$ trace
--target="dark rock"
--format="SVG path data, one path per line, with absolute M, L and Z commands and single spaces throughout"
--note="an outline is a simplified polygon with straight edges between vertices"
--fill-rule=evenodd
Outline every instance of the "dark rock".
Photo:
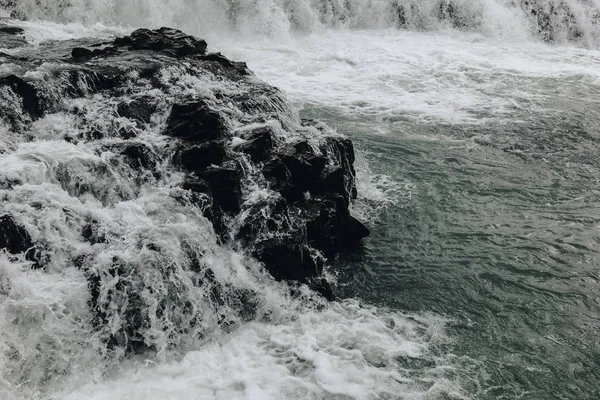
M 340 166 L 342 170 L 344 178 L 344 184 L 345 190 L 341 192 L 349 205 L 351 199 L 356 199 L 357 195 L 357 191 L 355 183 L 356 175 L 354 167 L 355 157 L 355 152 L 353 144 L 349 139 L 336 137 L 327 138 L 327 152 L 329 157 L 334 161 L 334 165 Z M 323 178 L 327 179 L 327 175 Z
M 263 174 L 271 183 L 273 189 L 279 191 L 285 199 L 292 203 L 304 199 L 304 193 L 316 190 L 323 185 L 320 183 L 322 173 L 325 166 L 328 161 L 326 157 L 316 153 L 306 141 L 302 141 L 292 146 L 287 147 L 282 154 L 277 156 L 269 161 L 263 169 Z
M 214 205 L 210 186 L 207 181 L 204 180 L 193 175 L 188 175 L 182 187 L 185 190 L 192 192 L 191 201 L 203 211 L 203 215 L 212 223 L 216 234 L 224 241 L 225 241 L 227 234 L 227 226 L 225 225 L 223 211 L 218 207 Z
M 205 41 L 186 34 L 178 30 L 164 27 L 157 30 L 141 29 L 136 30 L 128 37 L 117 38 L 113 44 L 116 47 L 128 47 L 133 50 L 148 50 L 157 51 L 174 56 L 187 56 L 197 54 L 201 55 L 205 53 L 207 45 Z
M 323 172 L 323 177 L 318 190 L 316 191 L 320 194 L 324 194 L 326 193 L 337 194 L 335 193 L 346 194 L 346 183 L 344 171 L 342 167 L 338 165 L 329 165 L 331 166 L 326 166 Z
M 6 214 L 1 216 L 0 217 L 0 249 L 6 249 L 9 253 L 14 254 L 25 252 L 33 247 L 32 239 L 27 231 L 16 223 L 12 216 Z
M 121 102 L 117 107 L 117 111 L 118 115 L 135 121 L 141 123 L 149 123 L 152 115 L 156 112 L 156 105 L 150 96 L 141 96 L 128 101 Z
M 363 224 L 354 217 L 350 216 L 346 222 L 344 231 L 342 233 L 347 243 L 353 243 L 362 239 L 370 235 L 370 230 Z
M 17 224 L 12 216 L 7 214 L 0 216 L 0 250 L 5 249 L 11 254 L 25 253 L 25 258 L 29 261 L 33 261 L 33 268 L 40 268 L 41 254 L 39 250 L 35 248 L 31 237 L 25 228 Z
M 324 278 L 315 278 L 308 281 L 308 285 L 311 289 L 320 294 L 326 299 L 332 302 L 335 298 L 331 284 Z
M 248 154 L 253 162 L 261 162 L 266 160 L 272 152 L 275 142 L 274 137 L 275 137 L 274 133 L 270 127 L 263 127 L 254 130 L 247 135 L 246 139 L 247 141 L 239 146 L 238 149 L 243 152 Z
M 265 164 L 261 171 L 270 184 L 271 189 L 281 194 L 283 198 L 293 202 L 298 200 L 303 199 L 303 191 L 301 187 L 294 186 L 291 173 L 289 170 L 280 158 L 273 158 Z
M 208 184 L 211 190 L 213 196 L 214 204 L 220 208 L 226 213 L 237 213 L 240 209 L 242 195 L 241 184 L 241 172 L 234 166 L 222 166 L 218 167 L 209 167 L 202 173 L 202 177 Z
M 0 79 L 0 87 L 3 86 L 9 87 L 13 92 L 22 98 L 23 111 L 30 115 L 31 119 L 37 119 L 43 115 L 38 90 L 31 84 L 25 81 L 21 78 L 15 75 L 10 75 Z
M 125 162 L 134 169 L 138 171 L 148 170 L 153 171 L 157 168 L 158 162 L 158 157 L 151 147 L 143 143 L 126 143 L 122 148 L 120 152 L 125 158 Z
M 14 35 L 19 35 L 24 34 L 25 30 L 19 27 L 9 26 L 0 26 L 0 32 L 1 34 Z
M 191 191 L 197 193 L 209 194 L 211 193 L 209 184 L 205 180 L 192 175 L 188 175 L 186 179 L 182 186 L 183 189 Z
M 322 251 L 326 257 L 333 257 L 342 249 L 347 245 L 351 245 L 370 234 L 368 229 L 361 223 L 350 215 L 345 200 L 341 194 L 335 194 L 327 197 L 315 198 L 296 205 L 291 211 L 295 215 L 300 219 L 306 222 L 307 239 L 311 246 Z
M 260 261 L 263 262 L 268 271 L 278 280 L 291 280 L 305 283 L 320 274 L 322 268 L 312 254 L 309 247 L 305 244 L 299 241 L 294 237 L 277 237 L 257 242 L 252 254 Z
M 289 210 L 286 200 L 281 197 L 276 197 L 263 201 L 252 204 L 251 207 L 245 210 L 246 217 L 244 219 L 236 234 L 236 239 L 249 246 L 258 240 L 270 237 L 279 232 L 293 233 L 297 236 L 299 241 L 306 242 L 305 234 L 300 227 L 293 226 L 289 216 Z
M 201 142 L 220 139 L 229 136 L 227 125 L 223 116 L 218 112 L 214 110 L 203 100 L 174 105 L 168 120 L 165 134 L 171 136 L 188 141 L 195 142 Z
M 221 165 L 226 159 L 226 153 L 223 144 L 213 141 L 191 146 L 185 148 L 176 155 L 176 163 L 188 171 L 200 174 L 208 167 L 211 165 Z
M 84 48 L 82 48 L 76 47 L 78 48 L 73 48 L 71 54 L 73 58 L 84 58 L 91 57 L 92 55 L 92 51 L 88 49 Z
M 45 113 L 65 113 L 79 133 L 63 135 L 74 143 L 91 144 L 104 158 L 55 165 L 56 180 L 70 196 L 95 198 L 108 208 L 117 202 L 134 199 L 152 178 L 160 179 L 162 167 L 180 169 L 173 177 L 182 180 L 181 187 L 169 187 L 169 194 L 192 214 L 204 213 L 222 242 L 233 241 L 232 246 L 242 246 L 262 262 L 275 278 L 293 281 L 292 288 L 304 283 L 330 300 L 334 292 L 322 274 L 326 259 L 333 259 L 368 234 L 368 229 L 349 214 L 348 206 L 356 195 L 353 145 L 349 140 L 333 136 L 326 126 L 304 119 L 299 126 L 294 111 L 281 91 L 250 76 L 245 64 L 231 61 L 219 53 L 205 54 L 206 43 L 174 29 L 141 30 L 111 43 L 91 43 L 86 39 L 77 42 L 88 48 L 73 48 L 71 57 L 64 57 L 64 45 L 45 43 L 25 60 L 8 56 L 8 62 L 17 64 L 19 72 L 35 68 L 47 61 L 46 79 L 31 83 L 14 75 L 0 79 L 0 114 L 12 124 L 15 132 L 35 134 L 29 123 Z M 174 346 L 199 311 L 185 301 L 188 286 L 177 279 L 183 276 L 206 293 L 213 305 L 238 312 L 233 319 L 252 319 L 257 313 L 258 303 L 253 302 L 254 293 L 240 291 L 219 282 L 194 249 L 182 249 L 186 256 L 172 263 L 172 251 L 165 251 L 147 235 L 140 233 L 132 251 L 141 250 L 144 264 L 115 258 L 110 262 L 95 251 L 74 255 L 71 262 L 87 276 L 94 325 L 107 344 L 132 353 L 152 349 L 157 331 L 162 330 Z M 43 245 L 43 237 L 33 243 L 27 232 L 6 215 L 0 218 L 0 245 L 10 252 L 25 252 L 30 259 L 47 261 L 52 249 Z M 80 239 L 102 248 L 117 240 L 102 223 L 89 216 L 81 228 Z M 193 101 L 185 82 L 196 75 L 213 82 L 205 87 L 211 96 L 195 90 Z M 153 134 L 165 121 L 164 135 L 156 148 L 141 140 L 147 130 Z M 283 138 L 307 137 L 314 133 L 314 138 L 283 145 Z M 233 144 L 231 131 L 242 132 L 243 143 Z M 22 182 L 5 181 L 0 186 L 7 191 Z M 116 172 L 129 186 L 110 182 Z M 261 195 L 244 198 L 256 185 Z M 177 323 L 176 318 L 187 318 L 186 324 Z M 97 186 L 96 180 L 108 183 Z M 224 315 L 222 325 L 229 323 Z
M 201 60 L 218 62 L 220 64 L 225 67 L 234 69 L 239 73 L 243 75 L 247 75 L 250 73 L 245 62 L 235 62 L 228 59 L 220 53 L 210 53 L 200 57 Z

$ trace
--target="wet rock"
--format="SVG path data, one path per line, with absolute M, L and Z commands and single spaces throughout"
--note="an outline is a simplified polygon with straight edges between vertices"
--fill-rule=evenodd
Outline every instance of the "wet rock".
M 250 73 L 245 62 L 235 62 L 228 59 L 220 53 L 210 53 L 200 57 L 201 60 L 209 61 L 213 61 L 218 63 L 227 68 L 231 68 L 235 70 L 239 73 L 243 75 L 247 75 Z
M 0 26 L 0 34 L 13 35 L 19 35 L 24 34 L 25 30 L 23 28 L 11 26 Z
M 73 58 L 82 58 L 91 57 L 92 55 L 92 51 L 88 49 L 84 48 L 82 48 L 76 47 L 78 48 L 73 48 L 71 54 Z
M 16 254 L 25 253 L 26 260 L 34 262 L 32 266 L 34 269 L 41 268 L 43 264 L 41 264 L 42 258 L 41 252 L 34 245 L 31 237 L 25 228 L 17 224 L 13 217 L 7 214 L 0 216 L 0 250 L 4 249 L 11 254 Z
M 174 137 L 187 141 L 194 142 L 202 142 L 224 138 L 229 135 L 227 125 L 223 116 L 217 111 L 213 109 L 203 100 L 198 101 L 176 104 L 172 108 L 167 124 L 165 134 Z
M 9 253 L 14 254 L 25 252 L 33 247 L 33 242 L 28 232 L 22 227 L 16 223 L 12 216 L 6 214 L 1 216 L 0 217 L 0 249 L 6 249 Z
M 337 192 L 343 195 L 348 205 L 352 199 L 356 199 L 357 195 L 357 191 L 355 183 L 356 179 L 356 173 L 354 168 L 355 156 L 355 151 L 352 141 L 346 138 L 333 137 L 326 139 L 328 156 L 333 159 L 335 165 L 339 166 L 342 171 L 345 191 Z M 324 179 L 336 179 L 335 176 L 328 178 L 328 174 L 333 172 L 331 169 L 325 172 Z
M 280 192 L 285 199 L 292 203 L 298 201 L 303 200 L 306 192 L 317 190 L 323 185 L 320 183 L 322 173 L 328 161 L 326 157 L 316 153 L 305 140 L 283 150 L 283 154 L 279 154 L 270 160 L 263 169 L 264 175 L 271 183 L 273 189 Z
M 148 171 L 155 172 L 159 161 L 158 157 L 152 148 L 146 144 L 133 142 L 134 143 L 127 143 L 120 148 L 120 154 L 125 157 L 125 161 L 129 166 L 138 171 Z
M 220 207 L 214 204 L 210 186 L 206 180 L 197 177 L 193 175 L 188 175 L 182 186 L 183 189 L 192 193 L 190 200 L 203 211 L 203 215 L 212 223 L 214 231 L 222 241 L 225 241 L 227 236 L 227 227 L 224 220 L 224 214 Z
M 281 197 L 276 197 L 260 202 L 254 203 L 249 209 L 245 210 L 246 217 L 245 217 L 236 233 L 236 239 L 248 246 L 252 246 L 255 242 L 275 235 L 279 232 L 285 232 L 289 235 L 292 231 L 298 237 L 298 241 L 306 242 L 305 234 L 301 230 L 302 228 L 293 225 L 289 215 L 289 209 L 286 200 Z
M 178 153 L 175 158 L 180 166 L 188 171 L 200 174 L 204 172 L 206 168 L 212 165 L 221 165 L 226 159 L 226 152 L 222 143 L 212 141 L 210 142 L 191 146 L 185 148 Z
M 148 50 L 157 51 L 175 56 L 188 56 L 198 54 L 202 55 L 206 52 L 207 44 L 203 39 L 198 39 L 193 36 L 184 34 L 181 30 L 173 29 L 164 27 L 157 30 L 141 29 L 136 30 L 129 36 L 115 39 L 114 44 L 115 47 L 127 47 L 132 50 Z
M 15 75 L 10 75 L 0 79 L 0 87 L 6 87 L 13 91 L 18 96 L 22 99 L 22 105 L 23 111 L 29 115 L 32 119 L 36 119 L 42 116 L 43 112 L 42 111 L 41 103 L 38 91 L 33 85 L 25 81 L 21 78 Z
M 241 246 L 263 263 L 275 278 L 308 285 L 327 298 L 333 298 L 333 290 L 322 275 L 324 264 L 368 234 L 368 230 L 348 213 L 348 206 L 356 195 L 353 146 L 351 141 L 332 134 L 329 129 L 312 121 L 299 121 L 282 92 L 251 76 L 244 63 L 236 63 L 217 53 L 205 54 L 206 42 L 172 29 L 157 30 L 140 29 L 111 43 L 79 41 L 81 47 L 72 50 L 73 57 L 64 57 L 66 47 L 53 48 L 53 43 L 46 43 L 47 79 L 30 83 L 14 75 L 0 79 L 0 94 L 10 101 L 0 102 L 1 113 L 23 121 L 14 131 L 31 133 L 29 121 L 53 113 L 62 113 L 61 120 L 79 131 L 68 136 L 72 141 L 97 148 L 100 159 L 81 159 L 67 164 L 59 162 L 55 169 L 57 181 L 70 196 L 96 199 L 108 207 L 117 201 L 132 200 L 163 170 L 177 170 L 169 194 L 192 214 L 203 212 L 222 242 L 233 241 L 232 246 Z M 153 349 L 152 335 L 165 326 L 149 326 L 147 310 L 154 307 L 157 324 L 166 315 L 182 315 L 179 311 L 191 309 L 184 317 L 193 320 L 193 308 L 182 304 L 187 285 L 177 284 L 162 293 L 155 292 L 155 275 L 165 283 L 177 282 L 177 276 L 169 268 L 175 264 L 193 277 L 194 284 L 206 287 L 213 304 L 242 309 L 251 303 L 252 294 L 242 295 L 219 283 L 200 260 L 188 257 L 191 264 L 167 262 L 169 255 L 147 237 L 142 237 L 136 245 L 145 259 L 141 262 L 99 258 L 95 254 L 77 255 L 71 261 L 87 276 L 94 322 L 108 344 L 132 352 Z M 80 238 L 93 245 L 105 247 L 116 241 L 100 222 L 90 216 L 81 227 Z M 23 252 L 40 245 L 42 238 L 33 244 L 22 228 L 0 219 L 12 237 L 21 238 L 21 245 L 5 244 L 5 248 Z M 161 129 L 165 136 L 157 139 L 156 146 L 147 144 L 146 137 Z M 196 90 L 196 76 L 207 80 L 206 90 Z M 10 58 L 24 72 L 29 61 Z M 251 318 L 256 312 L 251 305 L 241 313 Z M 150 293 L 154 303 L 150 306 L 140 293 Z M 244 141 L 231 141 L 234 130 L 240 134 Z M 31 68 L 38 68 L 42 56 L 31 62 Z M 12 182 L 0 183 L 5 190 L 11 190 Z M 184 332 L 169 331 L 169 340 Z M 44 249 L 31 258 L 52 253 Z M 115 172 L 125 179 L 114 183 Z M 54 64 L 52 54 L 63 55 Z M 98 104 L 106 106 L 106 110 L 98 110 Z M 180 307 L 171 314 L 169 307 Z
M 117 108 L 117 112 L 119 116 L 127 118 L 143 124 L 150 122 L 152 116 L 156 111 L 156 105 L 151 97 L 147 96 L 141 96 L 128 101 L 124 101 L 118 104 Z
M 320 185 L 317 191 L 319 193 L 333 193 L 331 194 L 339 193 L 346 194 L 346 184 L 344 171 L 342 167 L 338 165 L 332 165 L 330 166 L 326 166 L 323 172 L 322 182 L 321 180 Z
M 306 244 L 298 240 L 298 238 L 292 236 L 290 237 L 278 237 L 272 238 L 256 243 L 253 254 L 259 261 L 263 262 L 268 271 L 272 274 L 275 279 L 282 280 L 291 280 L 305 283 L 317 276 L 321 273 L 322 267 L 317 261 Z
M 275 135 L 270 127 L 263 127 L 251 131 L 246 137 L 246 142 L 238 146 L 238 150 L 248 154 L 253 162 L 262 162 L 266 160 L 272 152 L 275 142 Z
M 324 253 L 326 257 L 333 257 L 342 249 L 346 246 L 351 245 L 370 234 L 368 229 L 361 223 L 350 215 L 344 198 L 340 195 L 332 196 L 308 200 L 301 204 L 297 205 L 290 211 L 295 215 L 302 220 L 306 221 L 306 229 L 308 242 L 315 248 L 320 250 Z
M 238 213 L 240 209 L 242 194 L 241 183 L 242 175 L 239 169 L 235 166 L 221 166 L 219 167 L 209 167 L 203 172 L 201 177 L 208 183 L 213 196 L 214 204 L 227 213 Z

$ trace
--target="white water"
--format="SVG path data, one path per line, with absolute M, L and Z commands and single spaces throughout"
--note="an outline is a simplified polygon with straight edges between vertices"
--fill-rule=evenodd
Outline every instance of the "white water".
M 272 281 L 251 259 L 218 245 L 206 221 L 195 211 L 179 207 L 169 198 L 168 179 L 138 185 L 121 174 L 97 177 L 92 167 L 106 162 L 88 148 L 59 141 L 76 127 L 63 115 L 51 115 L 36 123 L 35 129 L 40 140 L 28 144 L 4 133 L 0 147 L 18 149 L 9 156 L 0 154 L 0 170 L 4 177 L 28 183 L 9 193 L 0 210 L 12 212 L 35 238 L 44 238 L 52 254 L 52 274 L 34 270 L 0 255 L 0 398 L 109 399 L 374 399 L 428 399 L 445 394 L 453 398 L 470 397 L 460 388 L 460 381 L 447 378 L 446 372 L 458 367 L 455 358 L 439 349 L 450 340 L 444 333 L 444 320 L 437 316 L 418 316 L 362 305 L 353 300 L 326 305 L 307 291 L 303 299 L 290 299 L 282 285 Z M 400 128 L 403 117 L 417 124 L 475 124 L 502 120 L 516 109 L 531 112 L 543 106 L 531 93 L 552 94 L 552 88 L 519 86 L 518 79 L 506 86 L 498 77 L 521 77 L 532 86 L 544 78 L 579 78 L 592 84 L 600 83 L 599 52 L 578 48 L 552 47 L 538 43 L 530 22 L 520 9 L 494 0 L 457 2 L 462 13 L 473 21 L 468 32 L 458 32 L 433 16 L 437 2 L 420 2 L 408 26 L 433 32 L 400 31 L 390 27 L 398 22 L 389 12 L 390 2 L 351 2 L 351 14 L 323 10 L 311 2 L 236 2 L 236 16 L 232 20 L 227 2 L 151 2 L 118 1 L 112 2 L 62 1 L 19 1 L 17 10 L 31 19 L 46 18 L 56 22 L 20 21 L 32 43 L 53 39 L 121 34 L 133 26 L 172 25 L 208 38 L 210 47 L 238 60 L 246 60 L 259 77 L 284 89 L 298 106 L 326 108 L 356 123 L 361 133 L 420 135 Z M 258 313 L 254 321 L 242 322 L 234 309 L 215 309 L 203 293 L 197 293 L 197 307 L 202 310 L 202 339 L 183 338 L 174 352 L 165 346 L 149 360 L 106 357 L 89 321 L 85 276 L 66 262 L 70 255 L 89 250 L 76 233 L 90 216 L 100 220 L 106 229 L 124 238 L 98 250 L 98 263 L 108 262 L 116 255 L 143 265 L 149 258 L 133 244 L 145 240 L 159 244 L 171 258 L 161 262 L 184 262 L 180 244 L 191 238 L 220 283 L 257 292 Z M 411 183 L 371 173 L 367 165 L 359 165 L 359 215 L 375 224 L 378 207 L 390 201 L 407 201 Z M 62 162 L 88 179 L 105 200 L 73 197 L 55 181 L 55 170 Z M 580 23 L 589 28 L 579 43 L 590 48 L 598 27 Z M 599 9 L 597 3 L 568 2 L 583 14 Z M 414 370 L 403 366 L 406 360 L 428 361 L 433 366 Z M 217 328 L 217 320 L 224 314 L 231 318 L 231 330 Z M 95 98 L 86 106 L 97 107 L 97 119 L 102 116 L 102 99 Z M 264 34 L 246 41 L 233 38 L 241 33 Z M 161 151 L 152 131 L 143 138 Z
M 379 29 L 392 27 L 420 31 L 437 30 L 452 27 L 460 30 L 480 33 L 489 37 L 523 41 L 544 38 L 560 42 L 573 41 L 588 47 L 596 47 L 600 36 L 600 0 L 554 0 L 542 1 L 506 0 L 351 0 L 340 1 L 304 0 L 287 1 L 283 0 L 170 0 L 166 2 L 158 0 L 123 0 L 101 1 L 78 0 L 1 0 L 13 15 L 24 18 L 88 24 L 102 23 L 109 25 L 156 26 L 174 26 L 209 38 L 213 35 L 220 36 L 228 32 L 243 36 L 258 34 L 278 38 L 318 32 L 328 28 Z

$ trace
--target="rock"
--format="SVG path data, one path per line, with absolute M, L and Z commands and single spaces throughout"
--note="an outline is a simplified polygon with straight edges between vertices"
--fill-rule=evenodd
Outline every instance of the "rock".
M 0 34 L 13 35 L 19 35 L 24 34 L 25 30 L 23 28 L 11 26 L 0 26 Z
M 117 107 L 117 112 L 119 116 L 127 118 L 143 124 L 149 123 L 153 114 L 156 112 L 156 105 L 149 96 L 143 96 L 119 103 Z
M 9 253 L 14 254 L 25 252 L 33 247 L 32 239 L 27 231 L 16 223 L 12 216 L 6 214 L 1 216 L 0 217 L 0 249 L 6 249 Z
M 214 110 L 202 99 L 197 101 L 178 104 L 173 105 L 172 110 L 167 123 L 165 134 L 173 137 L 192 142 L 202 142 L 220 139 L 229 136 L 227 125 L 223 116 L 218 112 Z
M 116 39 L 113 44 L 116 47 L 127 47 L 132 50 L 148 50 L 157 51 L 174 56 L 188 56 L 198 54 L 202 55 L 206 52 L 207 44 L 205 41 L 186 34 L 178 30 L 164 27 L 157 30 L 139 29 L 133 32 L 130 36 Z
M 291 203 L 304 199 L 304 194 L 322 187 L 321 180 L 321 175 L 327 161 L 327 157 L 317 154 L 305 140 L 283 150 L 283 154 L 278 155 L 270 160 L 264 167 L 262 171 L 265 176 L 271 183 L 273 189 L 277 191 L 281 192 L 282 196 Z
M 190 172 L 194 172 L 200 174 L 208 167 L 211 165 L 221 165 L 226 159 L 226 153 L 223 144 L 213 141 L 184 148 L 175 156 L 177 164 Z
M 135 170 L 140 171 L 150 171 L 154 173 L 158 165 L 158 157 L 152 148 L 145 144 L 133 142 L 125 144 L 120 150 L 120 154 L 124 156 L 127 164 Z
M 21 78 L 15 75 L 10 75 L 0 79 L 0 87 L 4 86 L 9 88 L 22 99 L 22 103 L 23 111 L 28 114 L 32 119 L 36 119 L 42 116 L 43 113 L 37 89 L 31 84 L 25 81 Z
M 329 165 L 324 168 L 321 181 L 319 187 L 316 191 L 317 193 L 322 194 L 329 193 L 334 194 L 338 193 L 343 194 L 346 198 L 346 183 L 344 171 L 342 167 L 338 165 Z
M 370 231 L 363 223 L 359 221 L 351 215 L 345 223 L 345 228 L 342 233 L 344 237 L 346 242 L 351 244 L 356 242 L 370 235 Z
M 25 228 L 17 224 L 13 217 L 7 214 L 4 215 L 0 216 L 0 250 L 4 249 L 11 254 L 16 254 L 25 253 L 26 260 L 34 262 L 33 263 L 32 267 L 36 269 L 41 268 L 40 262 L 42 257 L 40 252 L 34 245 L 31 237 Z
M 71 54 L 73 58 L 84 58 L 91 57 L 92 55 L 92 51 L 90 50 L 85 48 L 81 48 L 77 47 L 78 48 L 73 48 Z
M 250 73 L 245 62 L 234 62 L 228 59 L 220 53 L 210 53 L 200 57 L 201 60 L 217 62 L 227 68 L 231 68 L 235 70 L 239 73 L 243 75 L 247 75 Z
M 357 191 L 355 183 L 356 177 L 356 173 L 354 168 L 355 156 L 355 152 L 353 144 L 349 139 L 336 137 L 327 138 L 327 150 L 329 157 L 333 159 L 335 164 L 340 166 L 343 172 L 344 178 L 344 183 L 345 191 L 342 193 L 348 204 L 349 204 L 352 199 L 356 199 L 357 195 Z
M 267 199 L 261 202 L 256 202 L 249 208 L 245 210 L 245 217 L 236 233 L 235 238 L 243 243 L 247 246 L 252 246 L 254 242 L 276 235 L 279 232 L 285 232 L 289 235 L 293 233 L 298 238 L 297 241 L 306 242 L 306 236 L 301 227 L 297 227 L 292 224 L 290 219 L 288 206 L 286 200 L 281 197 L 277 197 Z
M 266 160 L 272 152 L 275 142 L 275 135 L 271 128 L 267 126 L 267 127 L 258 128 L 250 132 L 246 137 L 246 142 L 238 146 L 238 150 L 248 154 L 253 162 L 262 162 Z
M 312 255 L 309 247 L 305 244 L 299 241 L 294 237 L 278 237 L 257 242 L 252 253 L 258 260 L 264 263 L 266 268 L 273 276 L 276 280 L 291 280 L 306 283 L 311 279 L 319 275 L 322 271 L 322 267 Z
M 5 58 L 21 73 L 34 73 L 43 62 L 45 78 L 31 83 L 15 75 L 0 78 L 0 115 L 11 123 L 13 131 L 32 139 L 40 127 L 30 122 L 48 113 L 48 122 L 65 121 L 64 139 L 84 148 L 96 149 L 96 157 L 84 157 L 69 161 L 51 160 L 56 179 L 71 196 L 100 203 L 108 209 L 124 201 L 149 201 L 136 198 L 162 177 L 161 171 L 174 171 L 172 186 L 160 179 L 160 186 L 178 203 L 176 211 L 189 220 L 201 213 L 211 222 L 219 240 L 240 247 L 256 257 L 276 279 L 292 281 L 292 291 L 304 283 L 330 300 L 334 292 L 322 274 L 325 263 L 368 234 L 368 229 L 349 214 L 348 206 L 356 195 L 353 144 L 319 123 L 299 119 L 281 91 L 253 77 L 244 64 L 231 61 L 219 53 L 205 54 L 206 42 L 172 29 L 140 29 L 111 43 L 79 39 L 71 57 L 64 57 L 66 44 L 42 43 L 34 55 Z M 169 246 L 183 246 L 165 250 L 151 238 L 160 232 L 133 232 L 130 252 L 124 259 L 105 257 L 120 238 L 112 236 L 108 226 L 89 216 L 76 236 L 94 246 L 86 255 L 68 248 L 64 253 L 73 255 L 68 262 L 81 270 L 88 280 L 90 310 L 99 334 L 109 346 L 132 352 L 151 350 L 163 332 L 174 344 L 187 328 L 173 330 L 169 317 L 193 320 L 199 314 L 184 291 L 199 285 L 216 308 L 244 310 L 234 318 L 251 318 L 256 312 L 251 293 L 244 294 L 219 281 L 198 255 L 194 240 L 171 241 Z M 54 252 L 57 240 L 43 248 L 43 237 L 34 244 L 29 234 L 9 216 L 0 217 L 0 247 L 38 260 Z M 146 218 L 160 218 L 160 223 L 169 223 L 152 203 Z M 5 179 L 0 185 L 5 192 L 26 183 Z M 244 140 L 233 140 L 233 131 Z M 197 83 L 207 84 L 198 91 Z M 14 151 L 8 145 L 2 151 Z
M 241 172 L 234 166 L 220 166 L 218 167 L 209 167 L 203 172 L 201 176 L 208 184 L 213 196 L 214 204 L 227 213 L 236 213 L 240 211 L 241 200 L 242 196 L 241 183 Z
M 210 185 L 205 180 L 189 174 L 182 186 L 183 190 L 189 190 L 192 194 L 190 201 L 203 210 L 203 215 L 213 224 L 213 228 L 216 233 L 224 242 L 227 236 L 227 227 L 223 219 L 224 215 L 221 209 L 213 204 L 213 199 Z

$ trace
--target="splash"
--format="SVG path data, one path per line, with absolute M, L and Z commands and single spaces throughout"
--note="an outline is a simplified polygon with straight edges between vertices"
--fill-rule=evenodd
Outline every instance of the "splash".
M 537 40 L 564 43 L 569 42 L 588 47 L 596 47 L 600 36 L 600 2 L 596 0 L 414 0 L 333 0 L 268 0 L 262 1 L 240 0 L 175 0 L 163 1 L 123 0 L 103 1 L 81 0 L 1 0 L 0 5 L 7 14 L 17 18 L 34 20 L 39 19 L 62 23 L 120 25 L 156 27 L 164 25 L 176 27 L 205 36 L 212 33 L 236 35 L 240 34 L 279 37 L 316 32 L 326 29 L 374 29 L 393 28 L 423 31 L 451 29 L 478 33 L 495 38 L 513 37 L 518 34 L 520 40 Z

